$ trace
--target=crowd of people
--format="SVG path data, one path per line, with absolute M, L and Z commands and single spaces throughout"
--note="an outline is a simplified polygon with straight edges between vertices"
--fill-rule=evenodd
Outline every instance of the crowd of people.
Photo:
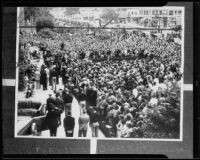
M 148 117 L 156 108 L 160 111 L 172 106 L 180 109 L 180 93 L 182 72 L 181 71 L 181 45 L 165 38 L 158 38 L 135 32 L 131 32 L 131 34 L 113 34 L 110 38 L 91 35 L 87 35 L 81 36 L 77 33 L 68 37 L 66 41 L 63 40 L 63 36 L 58 33 L 59 40 L 45 39 L 40 38 L 36 35 L 22 36 L 26 42 L 24 48 L 28 44 L 32 46 L 38 46 L 43 55 L 44 63 L 41 68 L 40 75 L 40 81 L 45 91 L 50 84 L 58 99 L 63 101 L 61 112 L 65 110 L 66 117 L 71 115 L 71 109 L 72 97 L 74 96 L 82 107 L 82 120 L 86 123 L 80 127 L 79 136 L 86 136 L 87 124 L 90 122 L 93 137 L 97 137 L 99 126 L 105 124 L 111 131 L 109 136 L 122 138 L 142 138 L 149 137 L 144 133 L 142 129 Z M 66 91 L 66 95 L 61 94 L 57 86 L 60 77 L 62 78 L 62 82 Z M 92 60 L 98 58 L 107 58 L 104 61 L 94 62 Z M 112 57 L 121 57 L 121 60 L 113 60 Z M 136 59 L 128 59 L 124 60 L 123 57 L 133 57 Z M 54 130 L 51 135 L 55 135 Z M 66 129 L 66 137 L 67 135 L 68 131 Z M 72 121 L 72 129 L 74 126 Z

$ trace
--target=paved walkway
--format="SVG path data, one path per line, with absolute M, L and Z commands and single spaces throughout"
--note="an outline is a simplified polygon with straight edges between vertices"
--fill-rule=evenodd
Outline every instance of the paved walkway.
M 42 88 L 36 90 L 35 88 L 34 93 L 30 98 L 26 99 L 25 94 L 25 92 L 18 92 L 17 99 L 21 101 L 22 100 L 29 100 L 43 102 L 41 103 L 46 104 L 46 99 L 48 98 L 48 94 L 54 92 L 51 90 L 51 86 L 48 86 L 48 89 L 44 91 L 43 92 Z M 76 98 L 73 98 L 72 107 L 72 115 L 75 119 L 75 126 L 74 133 L 74 137 L 78 137 L 78 119 L 80 115 L 80 106 L 77 101 Z M 62 124 L 58 127 L 57 133 L 57 137 L 65 137 L 65 133 L 63 125 L 64 114 L 65 113 L 61 114 L 61 120 Z M 47 131 L 43 131 L 41 137 L 50 137 L 50 135 L 49 130 L 45 130 Z M 58 88 L 62 88 L 63 90 L 64 86 L 62 84 L 62 80 L 60 77 L 59 80 Z M 92 137 L 91 129 L 90 126 L 87 133 L 87 137 Z M 16 124 L 19 128 L 20 126 L 19 122 L 21 122 L 21 118 L 19 117 L 17 117 L 17 123 L 19 124 Z M 101 138 L 105 137 L 103 133 L 99 130 L 99 137 Z M 38 63 L 40 67 L 42 63 L 42 59 L 39 63 L 38 61 Z M 22 122 L 21 124 L 23 124 Z

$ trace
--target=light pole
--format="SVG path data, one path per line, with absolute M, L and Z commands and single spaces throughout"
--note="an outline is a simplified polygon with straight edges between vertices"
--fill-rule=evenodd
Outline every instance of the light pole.
M 156 21 L 156 25 L 158 33 L 159 33 L 160 25 L 160 18 L 161 18 L 157 12 L 155 15 Z

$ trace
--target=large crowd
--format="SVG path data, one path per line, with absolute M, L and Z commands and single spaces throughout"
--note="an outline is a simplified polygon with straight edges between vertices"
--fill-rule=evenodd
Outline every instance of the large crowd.
M 159 38 L 145 35 L 145 34 L 134 32 L 127 34 L 114 34 L 113 32 L 112 37 L 88 35 L 84 32 L 78 33 L 69 36 L 58 34 L 55 39 L 45 39 L 37 36 L 37 34 L 27 35 L 22 33 L 24 44 L 24 48 L 32 46 L 37 46 L 42 54 L 44 61 L 40 71 L 40 82 L 43 86 L 44 91 L 50 84 L 55 92 L 60 91 L 55 87 L 58 83 L 59 77 L 62 77 L 62 84 L 69 90 L 69 94 L 74 95 L 80 104 L 84 101 L 86 102 L 86 108 L 88 115 L 92 117 L 94 111 L 100 117 L 96 120 L 100 124 L 105 125 L 111 129 L 111 137 L 124 137 L 128 138 L 141 137 L 146 137 L 142 131 L 143 126 L 145 121 L 154 108 L 163 109 L 167 106 L 173 106 L 180 107 L 180 97 L 181 79 L 182 75 L 181 70 L 181 45 L 165 38 Z M 95 62 L 91 60 L 100 58 L 107 58 L 103 61 Z M 135 57 L 132 59 L 123 59 L 123 57 Z M 113 60 L 114 57 L 120 57 L 120 60 Z

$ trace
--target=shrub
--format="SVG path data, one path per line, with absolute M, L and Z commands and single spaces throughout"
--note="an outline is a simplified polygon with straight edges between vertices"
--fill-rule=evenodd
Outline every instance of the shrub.
M 181 107 L 170 104 L 172 105 L 169 107 L 166 106 L 160 107 L 151 108 L 152 112 L 148 113 L 148 117 L 143 121 L 143 125 L 142 129 L 145 136 L 145 138 L 178 138 L 179 136 L 180 112 L 180 108 Z

